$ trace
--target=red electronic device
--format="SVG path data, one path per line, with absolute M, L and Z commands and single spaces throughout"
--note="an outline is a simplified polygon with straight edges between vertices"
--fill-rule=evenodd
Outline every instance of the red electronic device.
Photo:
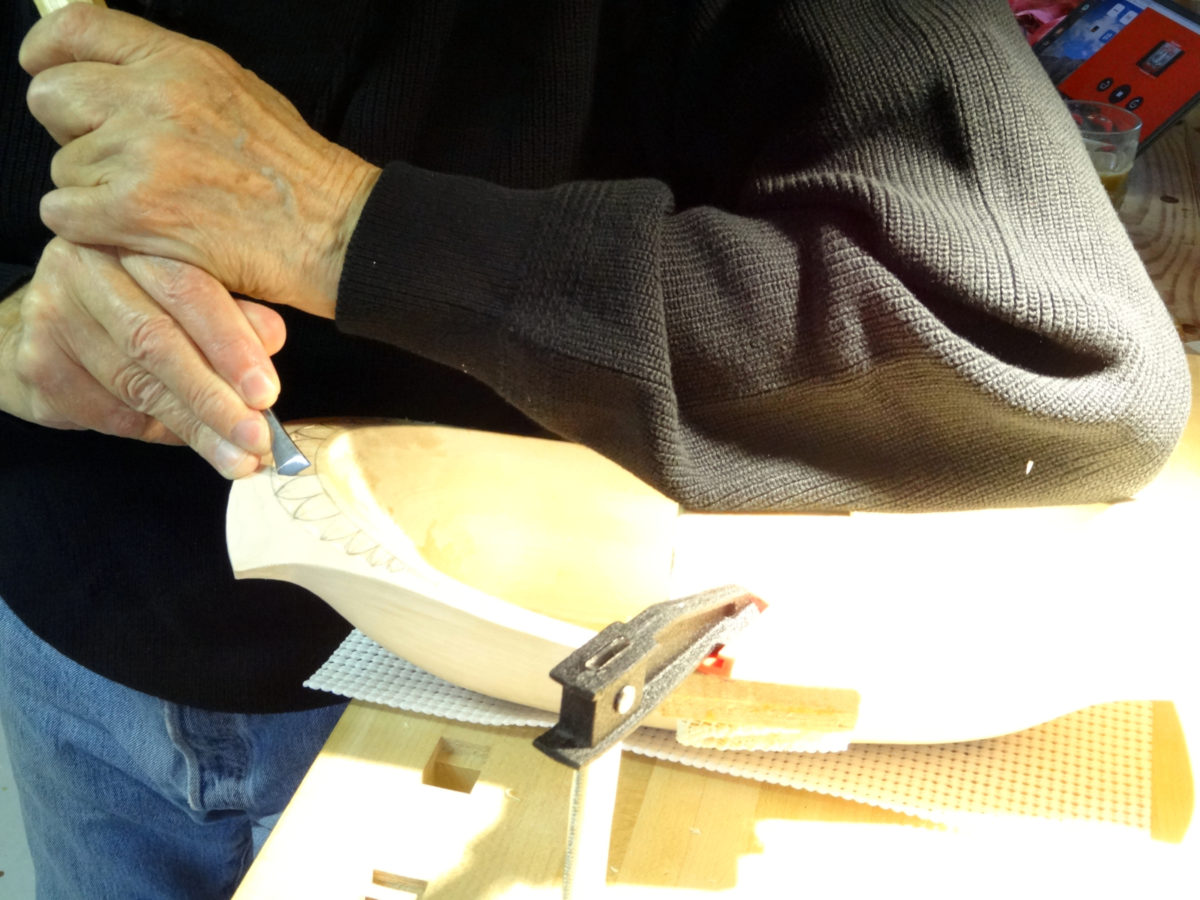
M 1136 112 L 1143 122 L 1143 135 L 1151 135 L 1179 114 L 1200 92 L 1200 34 L 1185 29 L 1153 10 L 1146 9 L 1106 44 L 1103 50 L 1084 62 L 1068 77 L 1058 85 L 1060 92 L 1074 99 L 1098 100 L 1122 106 Z
M 1027 0 L 1010 0 L 1010 4 L 1030 37 L 1034 51 L 1064 98 L 1109 102 L 1135 112 L 1142 120 L 1141 144 L 1143 148 L 1200 98 L 1200 16 L 1165 0 L 1078 0 L 1074 2 L 1040 3 Z

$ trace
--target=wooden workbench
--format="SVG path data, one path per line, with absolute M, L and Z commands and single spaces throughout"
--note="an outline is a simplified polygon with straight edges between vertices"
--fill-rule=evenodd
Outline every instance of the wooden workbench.
M 568 771 L 537 752 L 530 743 L 538 729 L 474 727 L 354 701 L 235 897 L 337 900 L 535 898 L 558 899 L 569 785 Z M 811 792 L 710 773 L 625 753 L 622 764 L 605 896 L 617 900 L 791 896 L 779 890 L 790 881 L 805 884 L 815 897 L 833 896 L 834 887 L 854 898 L 920 877 L 926 889 L 971 885 L 976 865 L 988 870 L 991 889 L 1023 885 L 1046 864 L 1059 867 L 1059 878 L 1110 843 L 1119 863 L 1105 867 L 1103 880 L 1071 879 L 1072 895 L 1105 897 L 1113 884 L 1168 887 L 1186 868 L 1196 843 L 1157 843 L 1132 832 L 1119 842 L 1112 837 L 1045 827 L 1006 833 L 1001 844 L 993 834 L 955 831 L 899 813 Z M 1171 703 L 1155 705 L 1154 832 L 1161 840 L 1180 841 L 1191 811 L 1189 763 Z M 1000 872 L 988 858 L 998 850 L 1011 857 Z M 457 790 L 475 771 L 479 778 L 468 794 Z M 421 881 L 435 885 L 421 895 Z
M 985 869 L 997 894 L 1028 890 L 1030 878 L 1057 878 L 1055 892 L 1104 897 L 1169 891 L 1179 878 L 1200 885 L 1200 841 L 1190 825 L 1193 805 L 1192 768 L 1186 741 L 1200 747 L 1200 691 L 1183 683 L 1171 700 L 1154 703 L 1150 837 L 1127 828 L 1124 835 L 1031 821 L 995 834 L 954 829 L 864 804 L 624 754 L 613 829 L 606 896 L 617 900 L 726 896 L 744 898 L 774 896 L 780 884 L 798 878 L 819 897 L 852 882 L 864 893 L 888 890 L 895 879 L 921 879 L 933 896 L 954 893 Z M 355 701 L 342 718 L 239 890 L 234 900 L 334 900 L 338 898 L 461 900 L 558 897 L 570 786 L 569 772 L 532 748 L 538 729 L 478 727 Z M 1198 397 L 1187 433 L 1172 466 L 1200 460 L 1200 401 Z M 1200 387 L 1200 355 L 1191 357 L 1195 395 Z M 992 857 L 1000 850 L 1008 861 L 997 871 Z
M 1174 896 L 1200 884 L 1200 829 L 1189 827 L 1193 808 L 1192 765 L 1187 746 L 1200 747 L 1200 691 L 1182 684 L 1178 694 L 1154 705 L 1151 841 L 1128 835 L 1039 827 L 968 833 L 863 804 L 624 754 L 613 830 L 607 897 L 681 900 L 688 897 L 861 896 L 903 893 L 918 884 L 925 896 Z M 354 702 L 342 719 L 236 895 L 235 900 L 337 900 L 341 898 L 461 900 L 519 897 L 558 897 L 569 785 L 569 772 L 531 748 L 535 729 L 485 728 Z M 1200 338 L 1200 113 L 1196 111 L 1146 151 L 1134 171 L 1121 217 L 1186 341 Z M 1200 404 L 1194 404 L 1188 446 L 1180 452 L 1200 453 Z M 1192 357 L 1193 394 L 1200 383 L 1200 357 Z

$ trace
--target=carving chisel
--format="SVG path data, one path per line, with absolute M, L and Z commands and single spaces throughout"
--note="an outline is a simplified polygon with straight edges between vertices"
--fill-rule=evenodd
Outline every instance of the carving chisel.
M 272 452 L 276 471 L 280 474 L 288 476 L 297 474 L 310 466 L 310 462 L 303 454 L 292 440 L 272 410 L 268 408 L 262 411 L 268 424 L 271 435 Z

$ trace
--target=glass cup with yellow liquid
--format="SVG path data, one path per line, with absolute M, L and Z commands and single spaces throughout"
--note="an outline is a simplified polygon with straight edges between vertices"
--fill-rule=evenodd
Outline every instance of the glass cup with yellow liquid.
M 1126 193 L 1127 181 L 1138 148 L 1142 123 L 1137 115 L 1125 108 L 1097 101 L 1067 100 L 1066 105 L 1079 130 L 1090 158 L 1115 208 L 1119 209 Z

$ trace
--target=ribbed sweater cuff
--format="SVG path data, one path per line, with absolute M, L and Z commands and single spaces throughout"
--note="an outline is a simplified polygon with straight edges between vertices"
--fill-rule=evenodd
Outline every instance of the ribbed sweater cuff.
M 520 191 L 503 188 L 479 179 L 435 173 L 403 163 L 391 163 L 384 170 L 363 211 L 348 249 L 339 288 L 335 320 L 342 331 L 386 341 L 459 368 L 479 351 L 478 341 L 495 341 L 497 327 L 522 276 L 527 257 L 547 216 L 554 216 L 554 200 L 544 191 Z

